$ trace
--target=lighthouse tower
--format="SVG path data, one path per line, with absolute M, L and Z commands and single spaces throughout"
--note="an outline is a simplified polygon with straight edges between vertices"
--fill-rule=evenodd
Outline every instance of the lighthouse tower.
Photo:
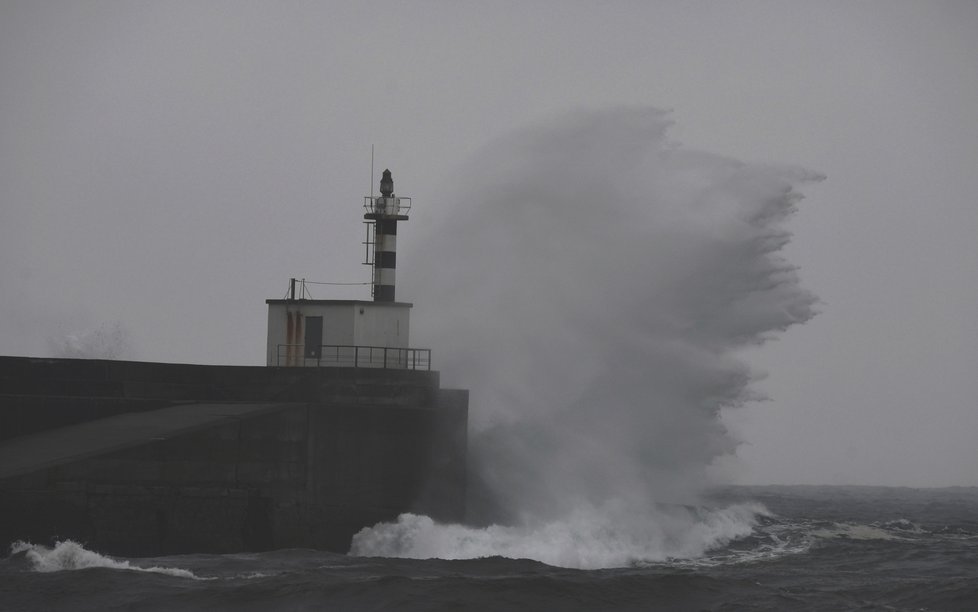
M 380 184 L 380 197 L 364 197 L 365 219 L 368 225 L 367 250 L 367 264 L 372 265 L 372 300 L 321 300 L 308 298 L 305 282 L 291 279 L 287 296 L 283 299 L 268 299 L 267 365 L 275 367 L 359 367 L 430 370 L 430 350 L 409 347 L 410 303 L 395 302 L 395 282 L 397 221 L 407 221 L 412 199 L 394 195 L 391 171 L 385 169 Z
M 367 211 L 363 218 L 374 228 L 373 255 L 373 262 L 364 262 L 373 265 L 373 299 L 378 302 L 393 302 L 395 298 L 396 245 L 398 221 L 407 221 L 412 199 L 396 197 L 393 191 L 393 181 L 390 169 L 384 169 L 380 184 L 380 197 L 365 197 L 364 209 Z M 369 256 L 369 235 L 368 237 L 368 258 Z

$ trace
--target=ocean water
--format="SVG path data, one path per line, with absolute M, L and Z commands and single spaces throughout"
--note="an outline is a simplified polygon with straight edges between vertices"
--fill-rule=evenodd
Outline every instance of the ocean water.
M 669 559 L 653 549 L 618 566 L 581 569 L 501 556 L 464 559 L 371 557 L 302 550 L 223 555 L 188 555 L 133 559 L 106 556 L 75 542 L 17 544 L 0 563 L 0 610 L 391 610 L 684 610 L 748 611 L 771 610 L 978 610 L 978 488 L 916 489 L 903 488 L 771 486 L 726 488 L 712 493 L 707 506 L 738 509 L 739 525 L 719 524 L 708 549 Z M 578 539 L 582 548 L 570 561 L 577 566 L 612 561 L 603 547 L 590 536 Z M 573 549 L 575 539 L 558 541 L 568 533 L 524 538 L 538 548 L 521 551 L 546 559 L 552 548 Z M 457 540 L 456 557 L 478 552 L 469 538 L 467 549 Z M 480 530 L 483 539 L 510 537 L 509 531 Z M 713 511 L 705 507 L 686 509 L 709 517 Z M 401 523 L 424 522 L 420 517 L 403 517 Z

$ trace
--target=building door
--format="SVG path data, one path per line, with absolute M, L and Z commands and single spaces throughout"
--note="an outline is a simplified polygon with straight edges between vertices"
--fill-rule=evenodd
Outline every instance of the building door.
M 310 316 L 305 318 L 304 358 L 313 358 L 319 360 L 322 354 L 323 332 L 323 316 L 318 316 L 314 317 Z

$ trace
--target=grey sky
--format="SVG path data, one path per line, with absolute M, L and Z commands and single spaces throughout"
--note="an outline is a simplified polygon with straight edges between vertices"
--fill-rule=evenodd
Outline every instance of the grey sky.
M 377 144 L 377 168 L 392 168 L 398 194 L 414 196 L 416 209 L 399 237 L 404 252 L 422 248 L 425 229 L 453 209 L 446 188 L 465 159 L 501 134 L 569 110 L 645 105 L 673 109 L 671 138 L 685 146 L 754 161 L 796 164 L 828 175 L 827 181 L 802 188 L 807 197 L 790 225 L 796 236 L 785 254 L 801 268 L 803 283 L 821 297 L 820 316 L 749 356 L 770 377 L 760 386 L 773 400 L 726 415 L 727 423 L 746 443 L 729 467 L 741 481 L 978 486 L 978 206 L 978 5 L 972 2 L 461 3 L 1 2 L 0 11 L 0 354 L 48 354 L 63 337 L 119 324 L 127 331 L 135 359 L 261 364 L 265 338 L 265 298 L 283 296 L 289 276 L 335 281 L 361 280 L 361 196 L 369 192 L 369 145 Z M 400 296 L 425 309 L 424 296 L 406 294 L 417 271 L 406 258 L 399 268 Z M 361 289 L 318 291 L 316 297 L 363 295 Z

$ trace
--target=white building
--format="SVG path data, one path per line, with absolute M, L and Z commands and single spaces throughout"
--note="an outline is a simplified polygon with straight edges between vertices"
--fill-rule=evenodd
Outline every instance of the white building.
M 410 303 L 348 300 L 268 299 L 267 366 L 310 366 L 375 367 L 428 369 L 429 350 L 409 348 Z

